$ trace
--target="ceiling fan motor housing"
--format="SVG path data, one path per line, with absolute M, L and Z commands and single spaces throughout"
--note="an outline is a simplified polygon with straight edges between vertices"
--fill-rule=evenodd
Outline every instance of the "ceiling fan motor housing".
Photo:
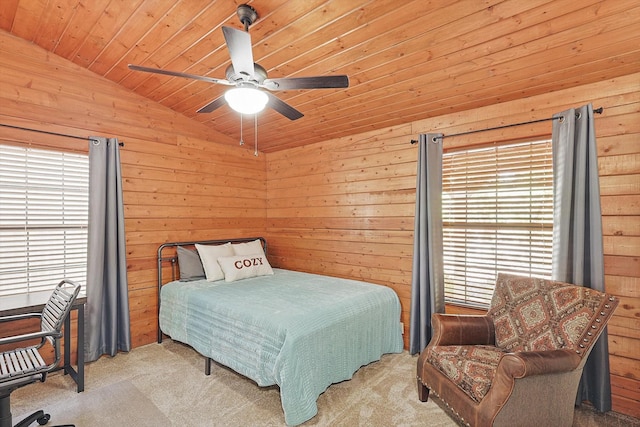
M 256 63 L 254 63 L 254 74 L 251 79 L 243 73 L 236 73 L 234 68 L 232 64 L 227 67 L 225 71 L 226 79 L 230 82 L 254 82 L 258 85 L 262 85 L 264 81 L 267 77 L 267 71 L 263 67 Z

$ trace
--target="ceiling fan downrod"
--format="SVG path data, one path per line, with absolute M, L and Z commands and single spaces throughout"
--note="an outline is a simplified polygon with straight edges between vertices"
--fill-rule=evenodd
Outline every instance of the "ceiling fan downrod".
M 251 6 L 246 4 L 242 4 L 237 7 L 237 14 L 241 23 L 244 25 L 245 32 L 248 32 L 249 27 L 258 19 L 258 15 L 256 10 Z

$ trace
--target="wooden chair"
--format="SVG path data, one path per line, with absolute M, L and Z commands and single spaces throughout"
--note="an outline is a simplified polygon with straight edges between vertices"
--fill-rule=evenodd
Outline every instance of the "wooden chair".
M 503 274 L 499 273 L 489 312 L 483 316 L 434 314 L 432 318 L 433 337 L 417 361 L 417 377 L 419 400 L 427 401 L 430 391 L 440 398 L 466 426 L 571 426 L 578 386 L 587 357 L 618 304 L 618 299 L 592 289 L 560 282 Z
M 61 360 L 61 353 L 60 348 L 62 336 L 62 326 L 80 290 L 80 285 L 68 280 L 62 280 L 56 287 L 41 313 L 31 313 L 19 315 L 1 317 L 0 322 L 6 322 L 30 318 L 40 318 L 40 331 L 0 339 L 0 346 L 38 340 L 37 344 L 25 346 L 4 351 L 0 355 L 0 427 L 11 427 L 12 417 L 10 410 L 10 394 L 18 388 L 37 381 L 44 382 L 48 373 L 57 368 Z M 42 426 L 50 420 L 50 414 L 45 414 L 43 410 L 38 410 L 14 426 L 25 427 L 36 421 Z M 54 362 L 47 364 L 39 351 L 48 343 L 54 348 Z

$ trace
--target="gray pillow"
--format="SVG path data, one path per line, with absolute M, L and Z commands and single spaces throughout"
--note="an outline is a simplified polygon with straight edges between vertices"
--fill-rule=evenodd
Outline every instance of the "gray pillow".
M 205 279 L 205 273 L 199 256 L 196 250 L 192 250 L 179 246 L 178 245 L 177 250 L 180 277 L 180 281 L 188 281 Z

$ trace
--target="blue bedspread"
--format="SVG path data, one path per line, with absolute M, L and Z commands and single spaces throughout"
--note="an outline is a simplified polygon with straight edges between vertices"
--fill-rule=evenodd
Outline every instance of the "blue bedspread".
M 274 269 L 274 275 L 246 279 L 231 283 L 199 281 L 191 282 L 172 282 L 163 286 L 161 292 L 160 329 L 175 340 L 186 343 L 202 354 L 254 380 L 260 386 L 279 385 L 286 424 L 296 425 L 307 421 L 317 413 L 316 399 L 330 385 L 350 378 L 360 367 L 377 360 L 385 353 L 400 353 L 403 348 L 400 321 L 400 305 L 396 293 L 388 287 L 356 281 L 278 269 Z

